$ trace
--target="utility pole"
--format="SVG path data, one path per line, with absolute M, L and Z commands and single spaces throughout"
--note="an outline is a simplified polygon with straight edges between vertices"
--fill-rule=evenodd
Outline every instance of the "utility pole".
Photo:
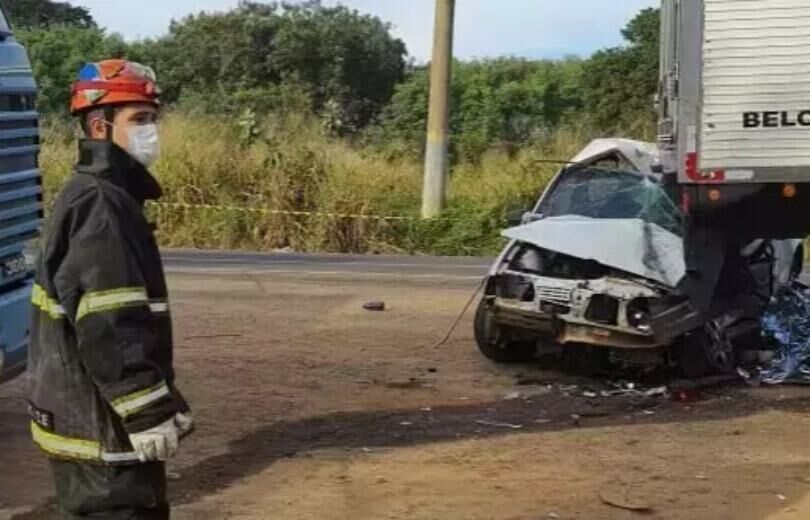
M 428 219 L 440 216 L 445 205 L 447 181 L 449 170 L 448 145 L 449 141 L 449 104 L 452 68 L 454 15 L 455 11 L 455 0 L 436 0 L 436 7 L 433 52 L 430 83 L 430 94 L 423 195 L 422 217 Z

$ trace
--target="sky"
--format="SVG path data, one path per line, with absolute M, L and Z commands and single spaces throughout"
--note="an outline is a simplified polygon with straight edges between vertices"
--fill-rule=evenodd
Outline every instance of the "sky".
M 586 56 L 598 49 L 621 44 L 620 29 L 642 8 L 660 5 L 660 0 L 457 0 L 455 53 L 461 59 L 506 56 L 520 56 L 536 58 L 555 58 L 571 55 Z M 226 10 L 238 5 L 238 0 L 71 0 L 72 4 L 87 7 L 99 24 L 130 39 L 158 36 L 166 32 L 171 21 L 201 10 L 212 11 Z M 339 3 L 363 12 L 376 15 L 393 26 L 394 34 L 404 40 L 412 57 L 419 62 L 429 60 L 435 0 L 324 0 L 324 4 L 333 5 Z

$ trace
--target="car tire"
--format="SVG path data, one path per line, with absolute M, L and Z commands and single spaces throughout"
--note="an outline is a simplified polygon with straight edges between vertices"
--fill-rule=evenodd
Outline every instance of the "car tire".
M 475 316 L 474 327 L 475 337 L 478 348 L 483 355 L 492 361 L 505 364 L 527 362 L 535 359 L 537 348 L 535 343 L 511 340 L 509 333 L 495 322 L 493 309 L 490 302 L 483 298 L 478 306 Z

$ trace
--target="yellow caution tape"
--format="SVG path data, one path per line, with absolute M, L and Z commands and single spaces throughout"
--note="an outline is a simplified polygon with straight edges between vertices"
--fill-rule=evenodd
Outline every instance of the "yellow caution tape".
M 267 215 L 298 216 L 320 218 L 349 219 L 389 221 L 417 221 L 422 219 L 411 216 L 392 216 L 361 214 L 350 214 L 327 212 L 316 212 L 302 211 L 280 210 L 269 209 L 220 205 L 198 204 L 194 204 L 174 202 L 150 202 L 148 206 L 160 208 L 191 210 L 207 210 L 262 214 Z M 455 219 L 432 219 L 435 220 L 457 220 Z

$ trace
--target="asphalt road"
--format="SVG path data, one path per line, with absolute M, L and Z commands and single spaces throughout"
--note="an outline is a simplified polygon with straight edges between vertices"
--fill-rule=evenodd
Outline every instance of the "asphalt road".
M 271 253 L 183 250 L 167 250 L 162 253 L 167 272 L 211 272 L 258 273 L 306 275 L 349 275 L 373 278 L 383 278 L 388 277 L 451 281 L 479 281 L 486 273 L 493 260 L 486 258 L 451 257 L 384 256 L 338 255 L 287 253 Z

